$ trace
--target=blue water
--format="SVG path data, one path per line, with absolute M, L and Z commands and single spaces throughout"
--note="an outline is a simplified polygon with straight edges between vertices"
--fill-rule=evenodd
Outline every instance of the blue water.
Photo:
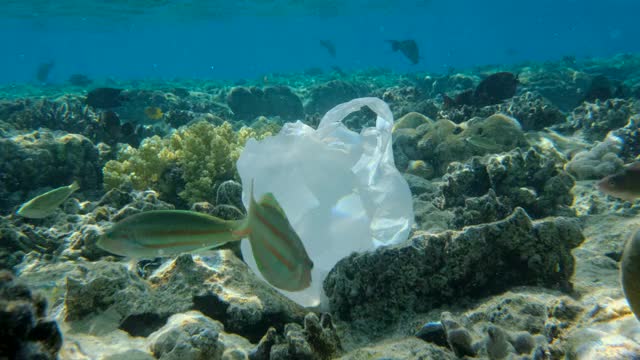
M 507 64 L 527 61 L 556 60 L 567 54 L 578 58 L 607 56 L 622 52 L 639 52 L 640 29 L 637 25 L 640 2 L 632 0 L 550 0 L 528 1 L 501 0 L 487 1 L 468 0 L 396 1 L 251 1 L 225 2 L 197 0 L 136 2 L 138 6 L 132 7 L 125 1 L 87 1 L 61 0 L 52 5 L 50 1 L 6 0 L 0 6 L 0 36 L 3 40 L 0 61 L 0 83 L 35 81 L 35 70 L 38 64 L 52 60 L 55 64 L 48 81 L 62 83 L 73 73 L 83 73 L 95 78 L 113 77 L 118 79 L 171 78 L 237 79 L 261 77 L 269 73 L 302 71 L 312 67 L 328 68 L 335 64 L 346 70 L 382 66 L 400 72 L 421 71 L 444 72 L 449 69 L 488 64 Z M 387 39 L 416 39 L 423 57 L 418 65 L 412 65 L 401 55 L 390 50 Z M 334 41 L 338 55 L 333 59 L 319 43 L 323 38 Z

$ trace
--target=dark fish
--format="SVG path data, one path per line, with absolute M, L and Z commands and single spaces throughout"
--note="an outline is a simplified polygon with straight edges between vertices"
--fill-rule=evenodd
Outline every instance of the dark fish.
M 420 58 L 418 44 L 413 40 L 405 40 L 401 41 L 393 40 L 386 40 L 391 44 L 393 52 L 399 51 L 408 59 L 410 60 L 413 65 L 417 64 Z
M 49 61 L 51 62 L 40 64 L 37 69 L 36 76 L 37 80 L 41 82 L 46 82 L 49 76 L 51 70 L 54 66 L 54 61 Z
M 603 101 L 609 99 L 613 97 L 612 90 L 612 85 L 610 80 L 606 76 L 602 75 L 597 75 L 591 79 L 591 83 L 585 95 L 584 101 L 594 102 L 595 100 L 599 100 Z
M 473 93 L 474 93 L 473 89 L 469 89 L 459 93 L 453 98 L 452 98 L 445 94 L 443 96 L 444 103 L 443 105 L 444 109 L 448 109 L 453 108 L 458 106 L 469 105 L 473 105 L 475 101 Z
M 332 57 L 336 57 L 336 51 L 335 46 L 332 41 L 328 40 L 320 40 L 320 45 L 325 48 Z
M 106 132 L 112 137 L 115 138 L 119 136 L 121 132 L 121 125 L 120 120 L 118 116 L 114 111 L 108 110 L 101 114 L 100 119 Z
M 121 105 L 123 99 L 121 96 L 122 89 L 110 88 L 97 88 L 91 91 L 87 94 L 86 103 L 90 106 L 97 108 L 102 108 L 107 109 L 117 107 Z
M 608 176 L 598 182 L 596 185 L 599 190 L 609 195 L 628 201 L 633 201 L 639 197 L 640 197 L 640 162 L 636 162 L 627 166 L 620 172 L 616 174 Z
M 79 74 L 73 74 L 68 78 L 69 83 L 75 86 L 82 86 L 82 87 L 90 85 L 93 81 L 86 76 L 87 75 Z
M 518 81 L 517 76 L 510 72 L 499 72 L 493 74 L 481 81 L 474 91 L 474 101 L 477 106 L 484 106 L 497 104 L 504 100 L 511 98 L 515 95 L 519 81 Z

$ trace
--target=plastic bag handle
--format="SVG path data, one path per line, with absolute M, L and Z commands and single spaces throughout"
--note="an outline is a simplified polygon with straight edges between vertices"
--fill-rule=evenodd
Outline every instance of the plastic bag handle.
M 326 113 L 321 120 L 317 130 L 321 136 L 333 130 L 336 126 L 340 126 L 345 118 L 352 113 L 358 111 L 364 106 L 368 107 L 377 114 L 376 127 L 381 133 L 390 133 L 394 123 L 392 113 L 388 105 L 381 99 L 374 97 L 366 97 L 352 100 L 348 102 L 338 105 Z M 390 137 L 384 140 L 390 141 Z M 382 147 L 386 147 L 385 143 Z

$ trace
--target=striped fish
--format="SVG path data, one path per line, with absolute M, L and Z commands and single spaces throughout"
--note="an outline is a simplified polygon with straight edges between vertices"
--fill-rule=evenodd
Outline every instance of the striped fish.
M 54 213 L 59 206 L 74 192 L 79 189 L 79 185 L 77 181 L 75 181 L 70 185 L 57 188 L 40 195 L 23 204 L 16 212 L 17 215 L 28 218 L 35 219 L 39 219 L 44 218 Z
M 190 211 L 174 210 L 164 210 L 143 212 L 126 218 L 113 226 L 101 237 L 97 244 L 100 248 L 117 255 L 139 258 L 151 258 L 161 256 L 169 256 L 219 247 L 231 241 L 239 241 L 244 238 L 248 237 L 259 269 L 265 279 L 275 287 L 289 291 L 301 291 L 311 284 L 311 271 L 313 265 L 299 237 L 293 229 L 280 205 L 271 193 L 264 194 L 259 202 L 255 201 L 252 190 L 248 216 L 241 220 L 224 220 L 208 215 Z

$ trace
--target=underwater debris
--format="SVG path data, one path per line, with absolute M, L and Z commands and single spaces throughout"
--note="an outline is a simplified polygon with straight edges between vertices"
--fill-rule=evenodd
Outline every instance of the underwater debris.
M 71 85 L 85 87 L 89 85 L 93 82 L 89 77 L 83 74 L 74 74 L 69 77 L 68 81 Z
M 399 51 L 414 65 L 418 63 L 420 59 L 419 50 L 418 46 L 415 40 L 409 39 L 411 40 L 404 40 L 400 41 L 396 40 L 387 40 L 391 45 L 393 51 L 395 52 Z
M 107 109 L 117 107 L 121 105 L 123 100 L 121 96 L 122 89 L 103 87 L 105 88 L 97 88 L 92 90 L 88 93 L 85 101 L 87 105 L 97 108 Z
M 36 78 L 39 82 L 44 83 L 46 83 L 48 79 L 50 73 L 55 64 L 54 61 L 52 61 L 45 63 L 41 63 L 38 67 L 36 73 Z
M 621 172 L 606 177 L 598 182 L 596 185 L 599 190 L 609 195 L 628 201 L 633 201 L 639 197 L 640 197 L 640 162 L 636 162 L 626 166 Z
M 320 40 L 320 45 L 325 48 L 330 55 L 335 58 L 336 56 L 336 50 L 335 46 L 331 40 Z
M 79 185 L 77 181 L 74 181 L 71 185 L 60 187 L 47 192 L 32 199 L 22 205 L 18 210 L 16 214 L 26 218 L 37 219 L 43 218 L 53 214 L 58 207 L 74 192 L 79 189 Z

